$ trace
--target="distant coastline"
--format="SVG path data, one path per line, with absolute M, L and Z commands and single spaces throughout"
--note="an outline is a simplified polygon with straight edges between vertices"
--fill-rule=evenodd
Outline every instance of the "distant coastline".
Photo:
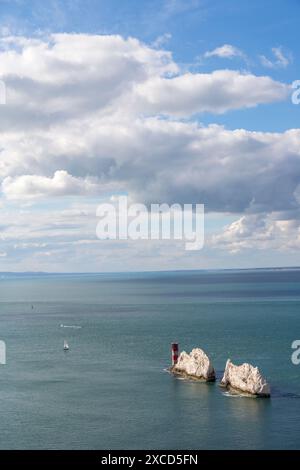
M 243 268 L 233 268 L 195 269 L 193 270 L 189 269 L 159 270 L 133 271 L 107 271 L 99 272 L 101 271 L 81 272 L 58 272 L 36 271 L 8 271 L 0 272 L 0 278 L 3 276 L 64 276 L 103 275 L 121 275 L 162 274 L 182 273 L 184 274 L 203 273 L 232 272 L 232 273 L 246 271 L 244 272 L 259 271 L 263 272 L 268 271 L 300 271 L 300 266 L 275 266 L 273 267 L 261 267 L 253 268 L 255 267 Z

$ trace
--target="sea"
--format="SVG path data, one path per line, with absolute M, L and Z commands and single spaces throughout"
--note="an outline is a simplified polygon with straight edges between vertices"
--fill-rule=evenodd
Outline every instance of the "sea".
M 0 449 L 177 449 L 300 449 L 300 366 L 292 362 L 292 343 L 300 337 L 300 269 L 259 269 L 249 270 L 198 271 L 106 274 L 0 274 L 0 337 L 2 348 L 6 347 L 6 364 L 0 365 Z M 228 358 L 237 364 L 248 362 L 259 367 L 271 386 L 271 399 L 245 397 L 228 393 L 218 385 Z M 202 383 L 176 378 L 167 371 L 171 361 L 170 344 L 178 341 L 180 351 L 200 347 L 211 357 L 217 373 L 217 383 Z M 64 340 L 68 342 L 69 350 L 63 351 Z

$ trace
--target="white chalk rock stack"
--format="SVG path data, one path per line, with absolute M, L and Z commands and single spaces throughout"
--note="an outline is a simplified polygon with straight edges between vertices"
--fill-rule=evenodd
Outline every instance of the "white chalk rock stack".
M 230 388 L 253 395 L 257 396 L 266 397 L 270 397 L 270 387 L 265 378 L 261 374 L 258 368 L 246 363 L 239 366 L 235 365 L 228 358 L 226 365 L 223 378 L 222 377 L 221 385 L 225 387 Z
M 193 378 L 200 379 L 207 381 L 215 381 L 215 372 L 213 367 L 211 361 L 202 349 L 198 348 L 194 348 L 189 355 L 186 351 L 181 352 L 181 353 L 176 364 L 172 366 L 171 371 L 177 374 L 188 376 Z

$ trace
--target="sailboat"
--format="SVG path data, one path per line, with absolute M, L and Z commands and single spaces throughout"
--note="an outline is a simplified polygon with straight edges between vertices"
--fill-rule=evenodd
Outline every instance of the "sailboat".
M 69 350 L 69 346 L 66 340 L 64 340 L 64 344 L 63 348 L 65 351 Z

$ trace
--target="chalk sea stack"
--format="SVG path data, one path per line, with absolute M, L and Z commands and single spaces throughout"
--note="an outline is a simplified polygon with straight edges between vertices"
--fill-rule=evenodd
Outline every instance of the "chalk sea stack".
M 228 358 L 226 365 L 223 378 L 222 377 L 221 386 L 234 390 L 255 396 L 260 397 L 270 397 L 270 387 L 265 378 L 261 374 L 258 368 L 251 365 L 252 364 L 245 363 L 239 366 L 235 365 Z
M 211 361 L 202 349 L 198 348 L 194 348 L 189 355 L 184 351 L 180 353 L 177 363 L 173 365 L 170 369 L 170 371 L 177 375 L 185 376 L 185 377 L 207 381 L 208 382 L 215 381 L 215 372 L 213 367 Z

